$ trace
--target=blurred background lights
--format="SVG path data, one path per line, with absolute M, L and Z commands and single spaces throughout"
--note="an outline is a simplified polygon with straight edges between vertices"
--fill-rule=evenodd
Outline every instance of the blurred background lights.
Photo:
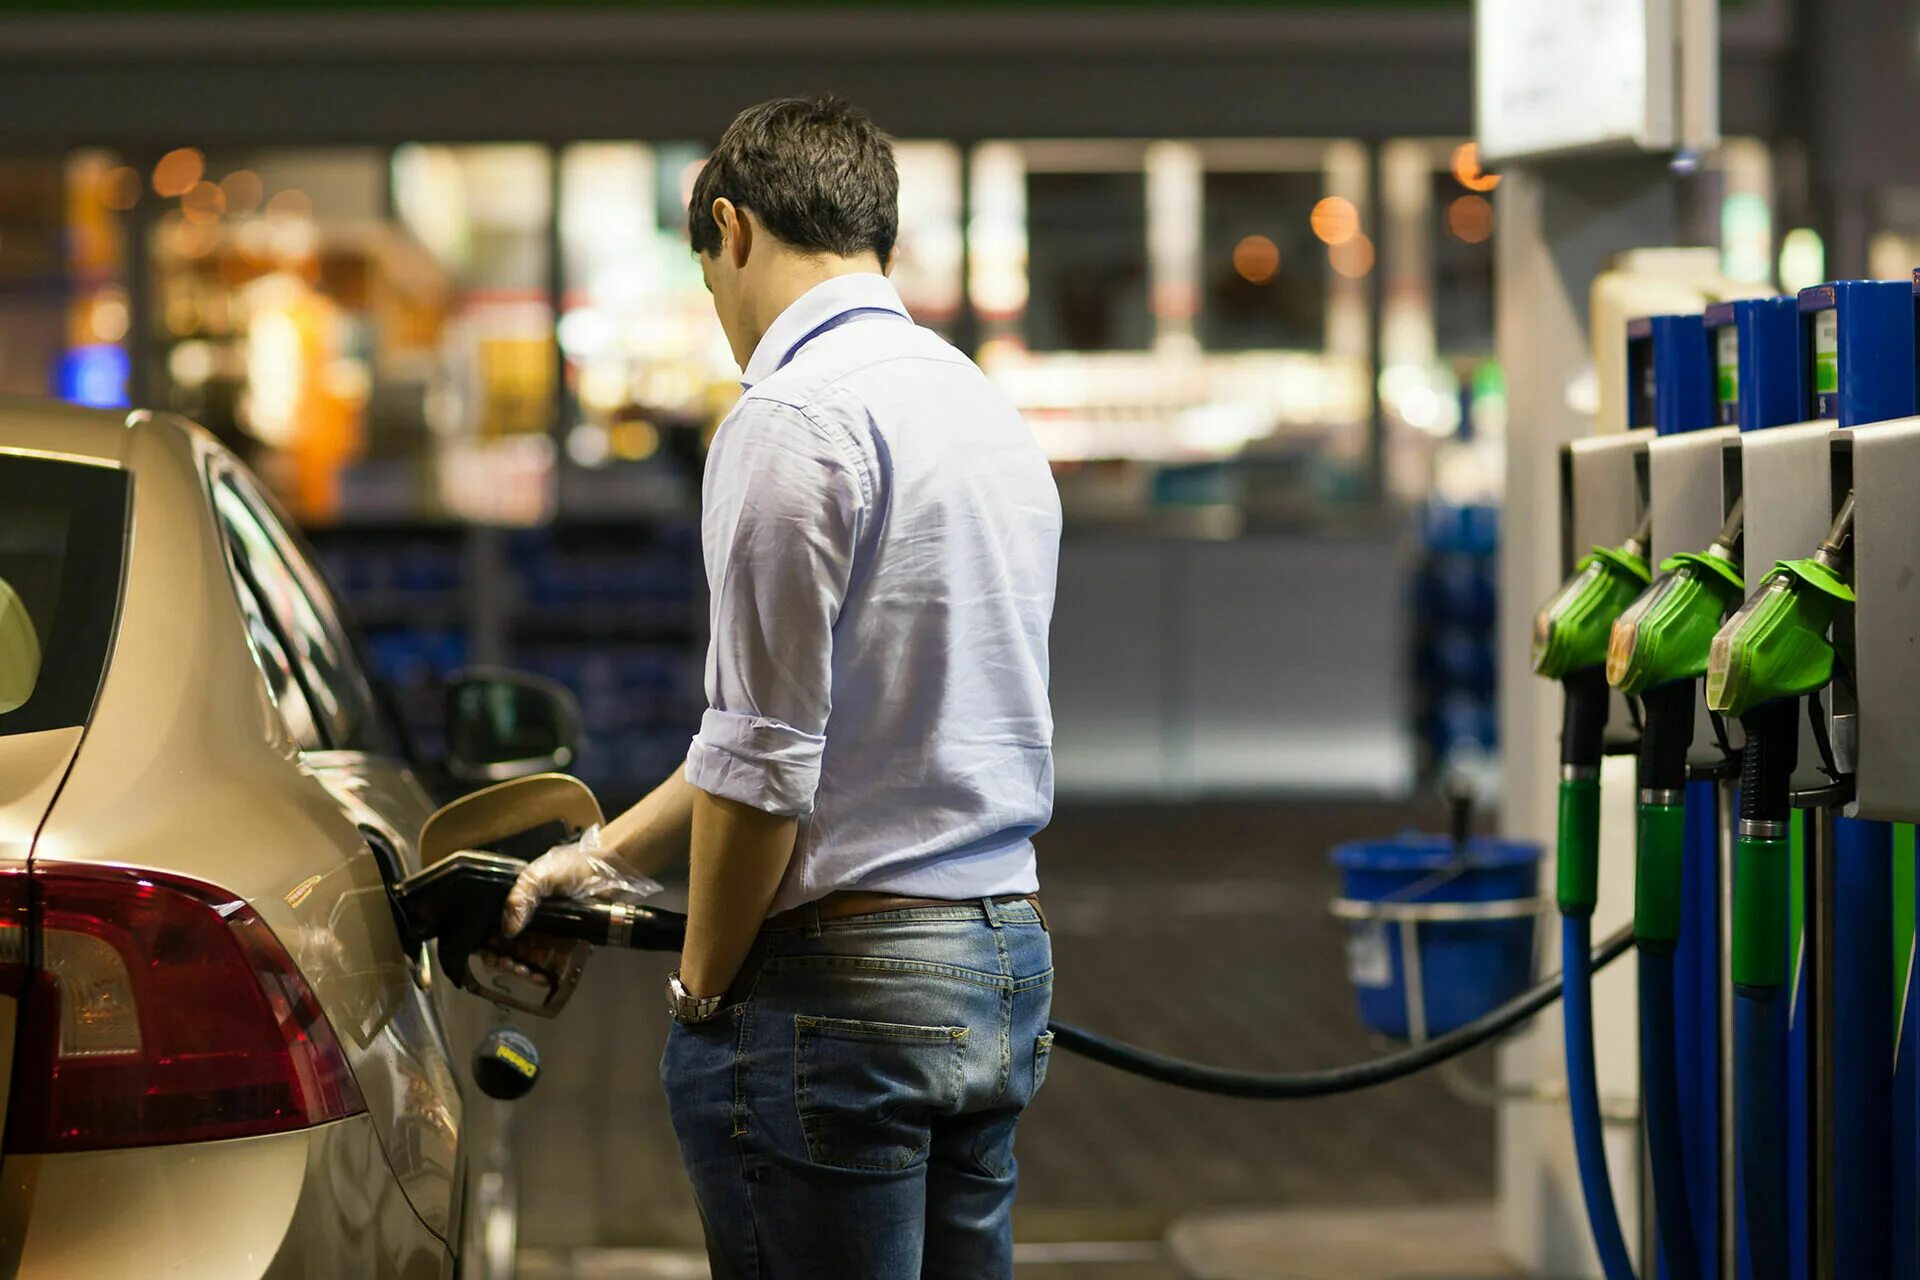
M 1493 190 L 1500 181 L 1499 175 L 1485 173 L 1481 168 L 1477 143 L 1467 142 L 1455 147 L 1451 157 L 1451 170 L 1456 180 L 1470 191 L 1485 193 Z
M 277 193 L 267 202 L 266 209 L 268 216 L 293 220 L 312 218 L 313 208 L 311 200 L 302 190 L 288 189 Z
M 226 209 L 226 196 L 222 186 L 202 179 L 181 196 L 181 211 L 189 221 L 197 223 L 210 223 L 218 221 Z
M 184 147 L 166 153 L 155 166 L 152 177 L 153 190 L 160 196 L 170 198 L 183 196 L 203 178 L 205 170 L 204 155 L 196 148 Z
M 1825 280 L 1824 243 L 1820 235 L 1814 229 L 1801 227 L 1788 231 L 1782 240 L 1778 265 L 1779 281 L 1782 292 L 1791 295 Z
M 1265 235 L 1247 235 L 1236 243 L 1232 253 L 1233 266 L 1239 276 L 1250 283 L 1258 285 L 1270 282 L 1278 273 L 1281 263 L 1280 251 L 1274 241 Z
M 1728 195 L 1721 204 L 1722 271 L 1732 280 L 1764 286 L 1770 282 L 1773 270 L 1771 247 L 1771 216 L 1767 200 L 1758 194 L 1743 192 Z
M 110 210 L 121 211 L 131 209 L 139 200 L 142 184 L 138 173 L 130 167 L 122 165 L 113 169 L 105 175 L 101 188 L 103 201 Z
M 225 176 L 220 183 L 220 188 L 224 194 L 227 211 L 236 215 L 249 213 L 259 206 L 264 195 L 263 183 L 258 174 L 249 169 L 239 169 Z
M 616 423 L 608 433 L 613 454 L 624 460 L 637 461 L 651 456 L 659 449 L 660 439 L 658 431 L 650 422 L 638 419 L 631 419 Z
M 579 307 L 565 313 L 557 325 L 557 338 L 563 351 L 570 360 L 583 361 L 612 349 L 620 337 L 613 320 L 601 309 L 593 307 Z
M 1447 212 L 1447 223 L 1449 231 L 1460 240 L 1470 244 L 1484 243 L 1492 233 L 1494 214 L 1492 204 L 1480 195 L 1465 195 L 1450 201 Z
M 1369 274 L 1374 264 L 1375 252 L 1372 240 L 1363 233 L 1356 233 L 1347 240 L 1329 247 L 1329 258 L 1334 271 L 1346 278 L 1359 278 Z
M 599 467 L 607 462 L 612 452 L 607 430 L 594 423 L 582 423 L 573 427 L 567 435 L 566 452 L 572 462 L 582 467 Z
M 189 388 L 199 388 L 213 375 L 215 362 L 212 346 L 207 341 L 195 339 L 177 343 L 168 355 L 167 362 L 169 374 L 179 385 Z
M 102 343 L 119 343 L 126 337 L 130 324 L 131 314 L 126 294 L 118 289 L 108 289 L 97 295 L 91 305 L 88 324 L 93 338 Z
M 1351 201 L 1339 196 L 1330 196 L 1320 200 L 1314 205 L 1310 215 L 1310 225 L 1315 236 L 1328 245 L 1344 244 L 1359 232 L 1359 219 L 1357 210 Z

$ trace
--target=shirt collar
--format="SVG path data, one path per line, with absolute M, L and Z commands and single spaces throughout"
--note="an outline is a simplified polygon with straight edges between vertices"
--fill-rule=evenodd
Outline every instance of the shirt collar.
M 818 330 L 840 316 L 855 310 L 887 310 L 911 319 L 891 282 L 882 274 L 862 272 L 833 277 L 811 288 L 788 306 L 772 323 L 755 349 L 743 373 L 742 384 L 745 389 L 765 379 L 782 366 L 794 351 Z

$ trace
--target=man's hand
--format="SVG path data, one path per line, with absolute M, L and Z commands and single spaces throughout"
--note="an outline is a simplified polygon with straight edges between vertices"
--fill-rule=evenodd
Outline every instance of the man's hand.
M 578 839 L 557 845 L 525 866 L 507 896 L 502 917 L 502 933 L 510 939 L 523 931 L 541 901 L 552 896 L 584 900 L 625 896 L 644 897 L 660 891 L 660 885 L 625 868 L 603 845 L 597 824 L 584 830 Z

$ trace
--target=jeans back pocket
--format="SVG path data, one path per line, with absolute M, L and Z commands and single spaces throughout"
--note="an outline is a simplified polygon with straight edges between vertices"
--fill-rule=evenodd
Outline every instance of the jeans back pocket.
M 930 1143 L 932 1117 L 956 1112 L 961 1104 L 968 1033 L 966 1027 L 922 1026 L 797 1015 L 795 1019 L 796 1101 L 810 1159 L 817 1164 L 838 1168 L 892 1170 L 906 1169 L 924 1157 Z

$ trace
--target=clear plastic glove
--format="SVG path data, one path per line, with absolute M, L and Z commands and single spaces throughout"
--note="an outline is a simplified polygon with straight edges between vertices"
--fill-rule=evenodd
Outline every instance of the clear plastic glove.
M 527 864 L 508 894 L 502 915 L 502 932 L 509 939 L 521 933 L 542 900 L 551 897 L 598 901 L 645 898 L 661 891 L 659 883 L 630 871 L 601 846 L 599 825 L 587 827 L 576 840 L 560 844 Z

